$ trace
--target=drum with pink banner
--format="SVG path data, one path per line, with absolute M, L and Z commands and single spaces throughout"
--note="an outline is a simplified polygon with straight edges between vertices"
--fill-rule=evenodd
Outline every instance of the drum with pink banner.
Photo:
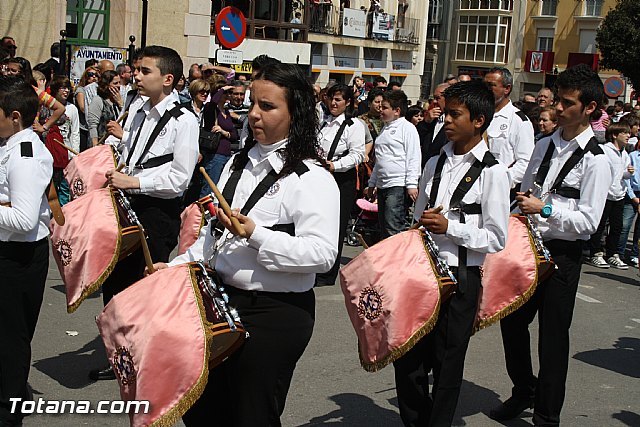
M 211 218 L 215 218 L 215 206 L 213 202 L 213 196 L 208 195 L 186 207 L 180 216 L 181 220 L 181 226 L 178 245 L 178 255 L 185 253 L 190 246 L 196 241 L 202 228 Z
M 535 235 L 535 230 L 527 217 L 520 215 L 512 215 L 509 220 L 507 241 L 504 249 L 497 253 L 487 255 L 483 264 L 482 293 L 475 324 L 476 331 L 489 326 L 505 317 L 519 308 L 526 303 L 535 291 L 537 284 L 554 271 L 554 265 L 548 254 L 545 258 L 545 249 L 540 237 Z
M 66 288 L 67 308 L 68 313 L 74 312 L 84 300 L 99 289 L 113 270 L 118 261 L 129 255 L 139 247 L 141 235 L 133 213 L 123 193 L 109 188 L 103 188 L 92 192 L 63 206 L 62 210 L 66 219 L 65 224 L 61 226 L 51 221 L 51 235 L 52 253 Z
M 420 339 L 431 331 L 437 320 L 441 302 L 455 289 L 455 280 L 442 260 L 433 255 L 437 248 L 423 230 L 413 229 L 390 237 L 368 248 L 340 270 L 340 280 L 347 310 L 358 339 L 358 347 L 361 363 L 364 369 L 371 372 L 379 370 L 400 357 L 413 347 Z
M 131 426 L 169 426 L 175 424 L 201 395 L 208 381 L 209 369 L 222 362 L 243 344 L 246 335 L 236 311 L 227 306 L 224 290 L 215 283 L 214 276 L 199 263 L 190 263 L 159 270 L 116 295 L 97 318 L 98 328 L 103 339 L 108 357 L 119 383 L 122 400 L 150 401 L 149 413 L 129 413 Z
M 82 152 L 77 156 L 72 159 L 64 170 L 64 176 L 69 185 L 71 199 L 77 198 L 97 189 L 105 187 L 106 183 L 106 179 L 105 174 L 108 170 L 116 168 L 117 164 L 116 153 L 111 145 L 98 145 Z

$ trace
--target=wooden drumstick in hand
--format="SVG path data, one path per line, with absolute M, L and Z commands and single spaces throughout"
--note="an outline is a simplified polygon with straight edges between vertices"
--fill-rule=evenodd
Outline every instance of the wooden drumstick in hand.
M 128 111 L 125 111 L 116 121 L 116 123 L 120 123 L 124 121 L 128 115 Z M 109 135 L 108 133 L 105 133 L 100 139 L 98 142 L 98 145 L 103 145 L 106 139 Z
M 436 214 L 443 212 L 443 206 L 441 205 L 431 210 L 434 212 L 430 212 Z M 417 222 L 411 226 L 410 229 L 417 229 L 422 225 L 418 222 Z
M 224 212 L 230 219 L 233 228 L 235 233 L 244 238 L 246 234 L 242 226 L 239 221 L 236 217 L 232 216 L 232 212 L 230 207 L 225 199 L 215 184 L 211 179 L 204 168 L 200 167 L 200 171 L 210 187 Z
M 149 248 L 146 240 L 146 236 L 143 228 L 141 224 L 138 224 L 138 229 L 140 234 L 141 244 L 142 249 L 149 274 L 153 274 L 155 271 Z

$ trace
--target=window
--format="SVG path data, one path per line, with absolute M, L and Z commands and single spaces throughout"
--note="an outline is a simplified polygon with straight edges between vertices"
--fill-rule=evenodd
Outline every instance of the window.
M 513 0 L 460 0 L 460 10 L 476 10 L 483 9 L 504 10 L 509 11 L 513 10 Z
M 540 14 L 542 16 L 556 16 L 556 12 L 557 8 L 558 0 L 543 0 L 542 2 Z
M 66 27 L 67 34 L 70 42 L 78 44 L 89 44 L 99 46 L 107 46 L 109 34 L 109 20 L 110 0 L 67 0 Z
M 547 51 L 549 52 L 553 51 L 554 31 L 553 29 L 539 29 L 537 35 L 537 51 Z
M 467 16 L 461 15 L 460 20 L 456 57 L 457 60 L 479 61 L 505 63 L 507 62 L 511 17 L 493 16 Z
M 580 36 L 580 48 L 579 52 L 582 53 L 593 54 L 597 52 L 596 45 L 596 38 L 597 30 L 581 30 L 579 34 Z
M 429 24 L 439 24 L 442 22 L 443 6 L 442 0 L 431 0 L 429 3 L 429 16 L 428 20 Z
M 585 16 L 601 16 L 603 1 L 604 0 L 586 0 L 585 3 Z

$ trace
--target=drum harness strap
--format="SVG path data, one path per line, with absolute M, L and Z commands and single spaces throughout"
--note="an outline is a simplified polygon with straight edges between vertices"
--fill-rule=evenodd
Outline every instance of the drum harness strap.
M 327 155 L 327 160 L 331 161 L 334 157 L 337 146 L 347 126 L 353 125 L 353 119 L 349 118 L 343 121 L 338 130 L 335 136 L 331 146 Z M 341 153 L 338 158 L 342 158 L 349 154 L 349 150 L 348 149 Z
M 593 136 L 583 149 L 579 147 L 574 151 L 569 159 L 565 163 L 561 169 L 553 184 L 548 191 L 548 193 L 554 193 L 567 198 L 576 199 L 580 199 L 580 190 L 566 186 L 561 185 L 568 174 L 582 159 L 587 152 L 597 155 L 604 153 L 602 149 L 595 138 Z M 537 172 L 535 179 L 535 186 L 541 190 L 549 172 L 551 160 L 555 147 L 553 141 L 549 139 L 549 145 Z
M 246 216 L 255 205 L 279 179 L 282 175 L 272 169 L 267 175 L 256 187 L 247 200 L 240 213 Z M 229 204 L 232 204 L 236 189 L 244 169 L 247 163 L 243 164 L 238 169 L 233 171 L 223 190 L 222 194 Z M 295 227 L 293 223 L 289 224 L 276 224 L 267 228 L 276 231 L 281 231 L 295 237 Z M 307 166 L 301 162 L 294 170 L 297 175 L 300 176 L 309 171 Z M 221 232 L 223 228 L 218 220 L 211 229 L 212 233 L 214 228 Z
M 485 167 L 491 167 L 498 163 L 494 156 L 488 150 L 484 156 L 482 161 L 478 160 L 474 162 L 466 173 L 464 178 L 460 181 L 451 198 L 449 204 L 449 210 L 458 210 L 460 215 L 460 223 L 465 224 L 465 214 L 481 214 L 482 210 L 481 205 L 477 203 L 469 204 L 463 204 L 462 200 L 478 178 Z M 466 291 L 467 277 L 467 248 L 459 245 L 458 250 L 458 291 L 462 294 Z M 436 167 L 433 179 L 429 202 L 429 209 L 435 207 L 436 200 L 440 184 L 443 167 L 448 155 L 443 152 L 439 158 Z
M 149 151 L 155 141 L 163 129 L 172 118 L 177 119 L 184 114 L 182 109 L 187 107 L 188 103 L 181 104 L 176 104 L 171 110 L 167 109 L 154 128 L 134 168 L 142 170 L 157 167 L 170 162 L 173 161 L 174 155 L 171 153 L 152 158 L 143 163 L 142 160 Z M 129 166 L 131 159 L 137 145 L 142 129 L 142 124 L 138 130 L 138 131 L 128 156 L 126 163 L 127 166 Z

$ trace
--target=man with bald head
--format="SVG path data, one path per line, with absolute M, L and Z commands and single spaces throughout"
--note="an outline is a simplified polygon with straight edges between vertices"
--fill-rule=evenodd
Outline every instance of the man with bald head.
M 470 75 L 468 74 L 462 74 L 458 76 L 458 81 L 471 81 L 472 79 Z
M 553 95 L 552 90 L 546 87 L 544 88 L 543 88 L 538 92 L 536 100 L 540 108 L 544 108 L 552 105 L 553 103 Z
M 443 127 L 445 116 L 445 102 L 443 94 L 446 88 L 450 86 L 448 83 L 442 83 L 435 87 L 433 99 L 435 99 L 424 112 L 424 121 L 418 123 L 417 127 L 420 138 L 422 161 L 423 168 L 428 159 L 439 154 L 442 147 L 446 144 L 447 140 Z
M 109 60 L 103 59 L 105 60 L 101 60 L 98 64 L 98 67 L 102 73 L 109 70 L 115 70 L 115 67 L 113 63 Z

